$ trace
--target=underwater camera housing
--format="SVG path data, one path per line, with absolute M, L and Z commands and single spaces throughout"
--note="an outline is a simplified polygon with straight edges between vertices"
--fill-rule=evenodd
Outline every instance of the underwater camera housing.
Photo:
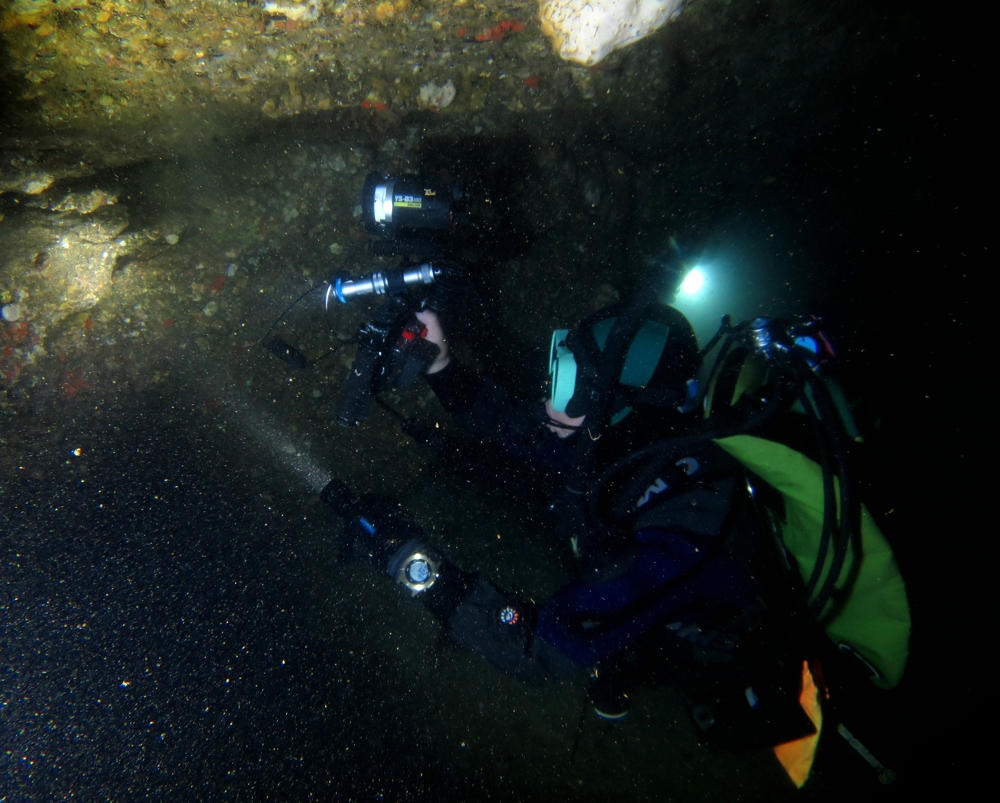
M 375 395 L 385 390 L 409 387 L 434 359 L 439 352 L 439 347 L 426 339 L 426 328 L 414 315 L 412 300 L 406 294 L 397 294 L 389 297 L 359 329 L 355 337 L 357 351 L 348 375 L 337 416 L 338 423 L 346 427 L 355 427 L 367 417 L 371 401 Z
M 471 219 L 466 208 L 468 194 L 457 185 L 444 189 L 444 184 L 426 181 L 416 176 L 389 176 L 371 172 L 366 179 L 361 200 L 366 230 L 375 236 L 369 247 L 375 256 L 403 255 L 403 263 L 362 276 L 339 275 L 304 292 L 274 321 L 261 341 L 263 347 L 293 370 L 304 370 L 350 343 L 358 348 L 347 378 L 336 420 L 348 428 L 360 424 L 367 416 L 372 398 L 385 390 L 409 387 L 436 357 L 440 348 L 426 340 L 426 329 L 414 315 L 423 308 L 440 312 L 461 289 L 462 266 L 459 261 L 443 261 L 443 257 L 460 248 L 455 232 Z M 307 296 L 324 289 L 323 310 L 370 296 L 382 296 L 385 300 L 349 341 L 335 336 L 341 343 L 313 360 L 274 331 L 288 313 Z M 425 259 L 413 261 L 415 255 Z
M 470 195 L 467 189 L 460 185 L 430 180 L 414 175 L 393 175 L 370 173 L 366 178 L 362 193 L 362 215 L 366 231 L 379 238 L 372 243 L 372 251 L 377 256 L 419 254 L 431 257 L 448 255 L 454 248 L 454 236 L 469 220 L 468 210 Z

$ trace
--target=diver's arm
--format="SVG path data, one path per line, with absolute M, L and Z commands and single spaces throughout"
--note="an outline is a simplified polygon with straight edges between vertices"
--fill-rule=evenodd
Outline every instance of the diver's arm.
M 451 358 L 448 364 L 441 370 L 433 374 L 427 373 L 428 383 L 448 413 L 454 416 L 459 416 L 468 412 L 472 409 L 485 386 L 485 380 L 473 369 Z
M 449 366 L 437 374 L 428 377 L 428 381 L 445 408 L 475 438 L 495 444 L 516 458 L 539 464 L 554 471 L 566 470 L 572 459 L 573 449 L 571 442 L 555 437 L 542 424 L 547 421 L 543 404 L 539 402 L 533 404 L 514 400 L 505 388 L 479 376 L 476 372 L 453 359 Z
M 416 315 L 427 328 L 427 339 L 441 349 L 439 356 L 426 373 L 428 382 L 444 408 L 476 438 L 493 442 L 519 458 L 541 463 L 557 470 L 564 468 L 569 457 L 556 450 L 539 450 L 546 432 L 540 424 L 547 419 L 541 404 L 530 405 L 515 401 L 506 389 L 483 377 L 477 372 L 449 355 L 447 338 L 435 313 L 424 310 Z M 442 355 L 449 358 L 439 366 Z
M 342 543 L 350 556 L 363 557 L 376 569 L 383 571 L 408 595 L 419 600 L 460 646 L 479 655 L 492 665 L 525 682 L 537 685 L 567 677 L 581 670 L 581 666 L 535 635 L 537 618 L 535 604 L 505 592 L 478 573 L 466 572 L 445 558 L 428 544 L 420 529 L 399 506 L 374 495 L 355 497 L 343 483 L 333 479 L 321 494 L 321 499 L 332 507 L 344 520 Z
M 603 582 L 570 584 L 542 606 L 504 591 L 481 574 L 463 571 L 429 544 L 419 527 L 398 508 L 377 496 L 365 496 L 343 510 L 351 555 L 363 557 L 378 571 L 384 571 L 406 595 L 421 602 L 457 644 L 515 678 L 535 686 L 573 676 L 587 666 L 614 655 L 685 607 L 702 601 L 704 581 L 696 587 L 674 587 L 670 581 L 685 577 L 702 559 L 711 540 L 647 530 L 640 534 L 641 542 L 624 574 Z M 713 593 L 719 585 L 722 597 L 731 596 L 732 572 L 709 572 Z
M 472 408 L 484 385 L 484 381 L 476 371 L 460 363 L 451 356 L 448 339 L 438 316 L 435 312 L 427 310 L 416 313 L 417 318 L 426 328 L 425 340 L 439 347 L 438 355 L 425 371 L 428 382 L 446 410 L 454 417 L 467 412 Z

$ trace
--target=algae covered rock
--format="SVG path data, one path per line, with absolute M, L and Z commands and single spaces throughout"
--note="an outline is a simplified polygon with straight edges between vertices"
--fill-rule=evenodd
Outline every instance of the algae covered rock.
M 75 212 L 51 212 L 29 209 L 4 221 L 0 229 L 0 253 L 3 261 L 0 267 L 0 294 L 4 303 L 16 306 L 19 320 L 29 322 L 42 337 L 46 328 L 70 315 L 93 307 L 109 289 L 117 261 L 134 247 L 135 237 L 122 235 L 129 222 L 127 212 L 120 205 L 103 205 L 90 214 Z

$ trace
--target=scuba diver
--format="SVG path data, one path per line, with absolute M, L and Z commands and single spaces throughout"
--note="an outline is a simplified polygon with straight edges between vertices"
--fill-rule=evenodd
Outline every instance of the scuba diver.
M 481 574 L 462 570 L 432 546 L 412 517 L 380 496 L 358 496 L 336 479 L 320 495 L 345 520 L 341 543 L 350 555 L 365 558 L 431 611 L 454 641 L 527 684 L 543 684 L 590 671 L 590 700 L 599 717 L 612 722 L 627 716 L 634 685 L 674 684 L 686 694 L 696 726 L 715 744 L 730 747 L 772 746 L 791 778 L 800 787 L 809 775 L 822 723 L 821 698 L 830 694 L 832 665 L 847 661 L 882 688 L 898 684 L 906 659 L 910 620 L 905 591 L 890 548 L 855 492 L 845 442 L 857 433 L 838 387 L 821 373 L 832 353 L 816 319 L 758 320 L 722 329 L 701 353 L 691 325 L 680 312 L 657 301 L 660 289 L 650 281 L 629 302 L 601 310 L 571 330 L 555 330 L 549 354 L 550 391 L 545 403 L 521 404 L 504 389 L 455 359 L 437 314 L 416 312 L 424 338 L 438 349 L 426 365 L 426 379 L 446 410 L 473 436 L 557 473 L 565 488 L 553 506 L 557 534 L 576 556 L 580 576 L 540 605 L 500 589 Z M 704 356 L 717 348 L 717 357 L 702 394 L 696 380 Z

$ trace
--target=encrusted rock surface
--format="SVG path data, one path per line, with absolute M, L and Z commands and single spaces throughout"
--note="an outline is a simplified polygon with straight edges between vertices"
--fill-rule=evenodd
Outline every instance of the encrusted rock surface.
M 91 214 L 29 210 L 6 223 L 0 230 L 0 253 L 4 253 L 5 269 L 0 276 L 0 293 L 4 303 L 17 303 L 20 321 L 30 323 L 40 338 L 48 328 L 71 314 L 92 308 L 109 288 L 117 261 L 133 248 L 137 239 L 136 234 L 122 235 L 129 222 L 125 210 L 120 206 L 104 206 Z

